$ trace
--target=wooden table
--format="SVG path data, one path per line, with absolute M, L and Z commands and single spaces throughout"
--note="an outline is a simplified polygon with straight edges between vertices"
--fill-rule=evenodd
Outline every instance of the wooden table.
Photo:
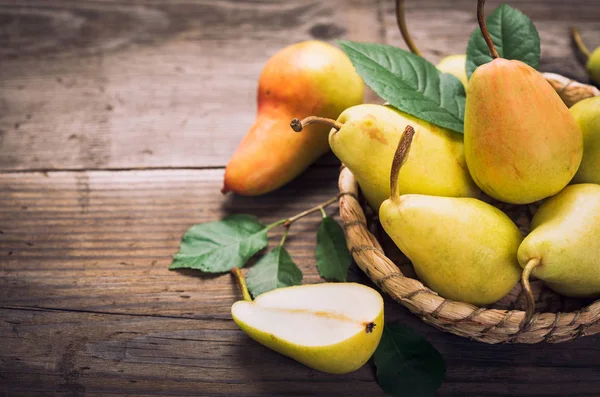
M 267 222 L 291 215 L 335 195 L 338 163 L 328 155 L 297 180 L 277 192 L 258 198 L 225 197 L 219 192 L 225 164 L 254 118 L 256 80 L 267 58 L 286 45 L 313 38 L 331 41 L 340 38 L 402 45 L 395 25 L 392 1 L 353 0 L 303 1 L 88 0 L 0 0 L 0 396 L 382 396 L 370 364 L 349 375 L 335 376 L 313 371 L 254 343 L 239 330 L 230 318 L 230 305 L 240 297 L 230 276 L 204 276 L 192 271 L 173 272 L 167 269 L 185 230 L 194 223 L 216 220 L 228 213 L 254 213 Z M 402 322 L 420 331 L 443 353 L 449 373 L 439 396 L 600 396 L 600 335 L 557 345 L 485 345 L 435 330 L 421 322 L 400 305 L 387 300 L 386 318 Z M 600 4 L 597 0 L 543 1 L 510 1 L 534 20 L 542 36 L 543 71 L 554 71 L 583 81 L 585 75 L 569 44 L 567 28 L 576 23 L 590 47 L 600 46 Z M 408 1 L 407 11 L 414 38 L 427 58 L 436 63 L 444 54 L 463 53 L 469 35 L 476 25 L 474 1 Z M 288 249 L 304 273 L 304 283 L 320 282 L 314 266 L 315 231 L 319 215 L 303 219 L 293 226 Z M 353 265 L 352 280 L 368 281 Z M 499 2 L 489 1 L 489 12 Z

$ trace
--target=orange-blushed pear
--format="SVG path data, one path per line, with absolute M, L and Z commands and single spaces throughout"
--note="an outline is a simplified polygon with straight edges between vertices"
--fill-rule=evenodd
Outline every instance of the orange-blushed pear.
M 294 179 L 319 157 L 329 150 L 326 132 L 330 129 L 324 126 L 313 126 L 304 134 L 294 134 L 289 128 L 289 120 L 297 116 L 319 115 L 323 117 L 336 118 L 345 109 L 363 102 L 364 83 L 343 51 L 325 42 L 312 40 L 295 44 L 282 49 L 269 59 L 260 76 L 257 96 L 258 108 L 256 118 L 227 165 L 222 190 L 223 194 L 230 191 L 240 195 L 261 195 L 277 189 Z
M 484 192 L 495 199 L 510 203 L 523 204 L 530 203 L 556 194 L 569 183 L 577 171 L 581 161 L 583 152 L 582 134 L 572 114 L 552 87 L 539 72 L 521 61 L 500 58 L 486 28 L 483 13 L 485 0 L 479 0 L 477 13 L 480 27 L 493 58 L 491 62 L 478 66 L 469 80 L 466 101 L 464 138 L 466 162 L 473 179 Z

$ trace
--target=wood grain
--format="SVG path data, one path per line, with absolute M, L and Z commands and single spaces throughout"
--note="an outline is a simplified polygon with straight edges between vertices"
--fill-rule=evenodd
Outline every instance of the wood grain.
M 230 304 L 241 297 L 230 275 L 202 276 L 193 271 L 168 271 L 167 267 L 184 231 L 194 223 L 215 220 L 228 213 L 251 212 L 267 223 L 298 212 L 334 195 L 338 171 L 330 167 L 313 167 L 299 179 L 278 192 L 259 198 L 222 197 L 219 190 L 223 170 L 90 171 L 84 172 L 17 172 L 0 174 L 0 390 L 12 395 L 77 396 L 91 395 L 170 396 L 301 396 L 316 395 L 339 396 L 383 395 L 376 384 L 371 364 L 352 374 L 339 377 L 315 372 L 256 344 L 239 331 L 229 317 Z M 569 343 L 554 345 L 484 345 L 435 330 L 390 299 L 386 299 L 386 320 L 407 324 L 425 335 L 444 354 L 449 372 L 439 396 L 561 396 L 567 390 L 579 396 L 595 396 L 600 388 L 600 337 L 588 337 Z M 314 264 L 315 233 L 319 215 L 304 218 L 293 226 L 287 247 L 304 273 L 304 283 L 320 282 Z M 351 267 L 351 280 L 369 283 L 357 267 Z M 280 231 L 272 236 L 277 242 Z
M 294 42 L 314 38 L 330 41 L 339 38 L 386 43 L 403 46 L 395 24 L 392 1 L 340 0 L 326 2 L 306 1 L 231 2 L 220 0 L 186 2 L 130 1 L 31 1 L 0 1 L 0 115 L 0 169 L 63 169 L 224 166 L 254 118 L 256 81 L 266 60 L 279 49 Z M 585 71 L 574 57 L 566 29 L 575 23 L 591 49 L 599 45 L 600 28 L 597 3 L 593 0 L 570 2 L 554 0 L 545 2 L 517 1 L 511 3 L 532 17 L 540 32 L 542 43 L 542 70 L 561 73 L 581 81 L 585 80 Z M 435 63 L 445 54 L 464 53 L 469 35 L 476 25 L 472 1 L 441 2 L 408 0 L 407 7 L 410 29 L 425 56 Z M 487 7 L 490 12 L 500 2 L 490 1 Z M 333 157 L 327 157 L 321 164 L 335 164 Z M 367 100 L 378 101 L 371 93 Z
M 26 310 L 0 309 L 0 338 L 10 344 L 10 350 L 0 349 L 0 389 L 13 393 L 71 396 L 95 395 L 164 396 L 384 396 L 375 382 L 371 363 L 348 375 L 330 375 L 311 370 L 258 345 L 243 334 L 230 319 L 217 320 L 147 317 L 33 309 Z M 599 367 L 597 342 L 581 340 L 568 344 L 545 346 L 504 345 L 500 346 L 483 345 L 434 331 L 393 304 L 385 306 L 389 320 L 403 322 L 419 330 L 445 355 L 448 367 L 448 378 L 437 395 L 444 396 L 562 396 L 566 393 L 577 396 L 597 396 L 598 384 L 589 380 L 597 378 Z
M 330 41 L 340 38 L 381 42 L 377 4 L 369 0 L 301 1 L 231 1 L 221 0 L 199 1 L 44 1 L 0 1 L 0 162 L 0 170 L 31 169 L 91 169 L 157 167 L 207 167 L 224 166 L 255 117 L 257 81 L 262 68 L 270 56 L 285 46 L 304 40 L 315 39 Z M 325 163 L 336 162 L 330 156 Z
M 487 16 L 500 4 L 505 3 L 516 8 L 530 17 L 539 32 L 541 43 L 541 71 L 558 73 L 582 82 L 589 82 L 584 66 L 577 60 L 575 51 L 570 41 L 569 27 L 577 26 L 589 48 L 600 47 L 600 8 L 597 0 L 580 0 L 568 1 L 556 0 L 542 1 L 516 0 L 508 2 L 496 0 L 488 0 L 485 6 Z M 449 55 L 465 53 L 470 35 L 477 26 L 476 13 L 476 1 L 468 0 L 438 1 L 417 1 L 405 0 L 406 14 L 409 29 L 415 43 L 425 58 L 434 63 Z M 385 28 L 385 41 L 389 44 L 408 49 L 404 43 L 397 27 L 393 1 L 382 2 Z
M 296 214 L 314 204 L 325 201 L 336 194 L 336 168 L 318 168 L 276 193 L 257 198 L 224 197 L 219 191 L 223 170 L 205 170 L 110 172 L 83 172 L 15 173 L 0 175 L 0 250 L 2 283 L 6 288 L 0 288 L 0 299 L 4 304 L 143 314 L 156 314 L 191 317 L 211 315 L 228 316 L 228 308 L 237 292 L 228 275 L 199 277 L 199 273 L 191 271 L 167 271 L 184 231 L 195 223 L 217 220 L 228 213 L 244 212 L 255 214 L 267 223 Z M 293 226 L 288 249 L 305 273 L 305 282 L 315 282 L 319 279 L 314 267 L 315 232 L 320 218 L 316 215 L 302 219 Z M 273 241 L 281 236 L 281 230 L 274 230 Z
M 149 0 L 0 0 L 0 293 L 0 396 L 314 396 L 384 396 L 376 384 L 372 363 L 349 375 L 328 375 L 311 370 L 252 342 L 230 319 L 230 304 L 241 297 L 229 275 L 203 276 L 193 271 L 171 271 L 167 268 L 185 230 L 195 223 L 216 220 L 229 213 L 253 213 L 266 223 L 294 214 L 336 194 L 337 168 L 331 155 L 282 190 L 257 198 L 224 197 L 219 193 L 225 163 L 254 117 L 256 80 L 267 58 L 285 45 L 312 38 L 330 41 L 340 38 L 402 45 L 393 18 L 393 1 L 347 0 L 317 1 Z M 391 300 L 386 298 L 386 320 L 407 324 L 425 335 L 447 359 L 448 376 L 438 396 L 597 396 L 600 389 L 600 336 L 588 337 L 569 343 L 553 345 L 484 345 L 435 330 Z M 543 69 L 582 79 L 583 68 L 573 60 L 565 29 L 575 23 L 590 47 L 600 46 L 600 10 L 596 1 L 516 0 L 510 3 L 531 16 L 542 35 Z M 411 32 L 427 58 L 435 62 L 447 54 L 464 52 L 467 38 L 475 26 L 472 1 L 406 0 Z M 321 282 L 314 265 L 315 231 L 320 218 L 316 214 L 294 224 L 287 246 L 304 275 L 304 283 Z M 367 279 L 353 264 L 349 279 L 368 284 Z M 488 13 L 500 2 L 489 0 Z M 282 231 L 274 230 L 273 242 Z

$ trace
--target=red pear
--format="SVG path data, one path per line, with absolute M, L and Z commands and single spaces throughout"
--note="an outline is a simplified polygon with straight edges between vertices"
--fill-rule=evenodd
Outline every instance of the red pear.
M 464 143 L 466 163 L 473 179 L 484 192 L 495 199 L 510 203 L 525 204 L 534 202 L 556 194 L 569 183 L 577 171 L 583 156 L 583 136 L 572 114 L 552 87 L 539 72 L 519 60 L 500 59 L 483 21 L 483 0 L 479 0 L 478 17 L 482 31 L 494 60 L 478 67 L 472 75 L 467 90 L 465 117 Z
M 322 125 L 311 125 L 301 133 L 295 133 L 290 127 L 290 121 L 296 117 L 302 118 L 313 115 L 335 119 L 348 107 L 362 103 L 364 85 L 349 59 L 342 51 L 331 45 L 320 41 L 305 41 L 282 49 L 268 60 L 260 77 L 258 91 L 258 109 L 256 119 L 227 165 L 222 192 L 232 191 L 237 194 L 251 196 L 265 194 L 282 186 L 294 179 L 319 157 L 328 151 L 328 134 L 330 127 Z

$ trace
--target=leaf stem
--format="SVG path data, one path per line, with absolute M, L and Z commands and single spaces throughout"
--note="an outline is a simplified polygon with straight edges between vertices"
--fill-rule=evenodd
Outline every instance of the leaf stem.
M 494 45 L 486 25 L 484 15 L 484 8 L 485 0 L 478 0 L 477 7 L 477 17 L 480 28 L 487 45 L 490 51 L 491 55 L 493 59 L 499 58 L 499 55 Z
M 403 133 L 395 153 L 391 169 L 390 182 L 390 196 L 393 201 L 399 197 L 398 178 L 399 172 L 407 157 L 415 131 L 411 125 L 407 125 Z
M 235 276 L 237 280 L 244 299 L 246 301 L 252 301 L 252 299 L 250 295 L 243 275 L 238 267 L 234 267 L 231 271 L 234 276 Z
M 324 218 L 328 217 L 327 216 L 327 215 L 323 207 L 320 208 L 323 219 Z
M 525 317 L 523 321 L 524 326 L 527 327 L 532 318 L 535 311 L 535 300 L 531 288 L 529 281 L 529 278 L 532 270 L 539 265 L 541 262 L 539 258 L 531 258 L 528 262 L 524 268 L 521 278 L 522 283 L 522 287 L 526 293 L 526 313 Z
M 292 129 L 297 132 L 301 132 L 305 126 L 316 123 L 324 124 L 329 126 L 334 129 L 339 130 L 342 128 L 343 124 L 337 121 L 332 119 L 314 116 L 310 116 L 300 120 L 295 118 L 289 123 Z
M 284 233 L 280 242 L 279 245 L 281 247 L 283 246 L 288 235 L 290 227 L 290 225 L 289 225 L 285 227 Z
M 578 30 L 576 27 L 571 27 L 571 35 L 574 42 L 578 50 L 585 56 L 586 60 L 590 58 L 590 52 L 583 42 Z
M 326 207 L 332 204 L 338 200 L 338 194 L 336 196 L 316 206 L 302 212 L 287 219 L 281 220 L 284 226 L 287 227 L 299 219 L 314 212 L 323 210 Z
M 403 0 L 395 0 L 396 12 L 396 20 L 401 34 L 406 44 L 412 53 L 419 56 L 423 56 L 422 55 L 418 48 L 417 48 L 410 35 L 406 24 L 405 9 Z
M 267 231 L 268 230 L 274 227 L 284 224 L 287 220 L 289 218 L 283 218 L 285 219 L 281 219 L 266 226 Z

